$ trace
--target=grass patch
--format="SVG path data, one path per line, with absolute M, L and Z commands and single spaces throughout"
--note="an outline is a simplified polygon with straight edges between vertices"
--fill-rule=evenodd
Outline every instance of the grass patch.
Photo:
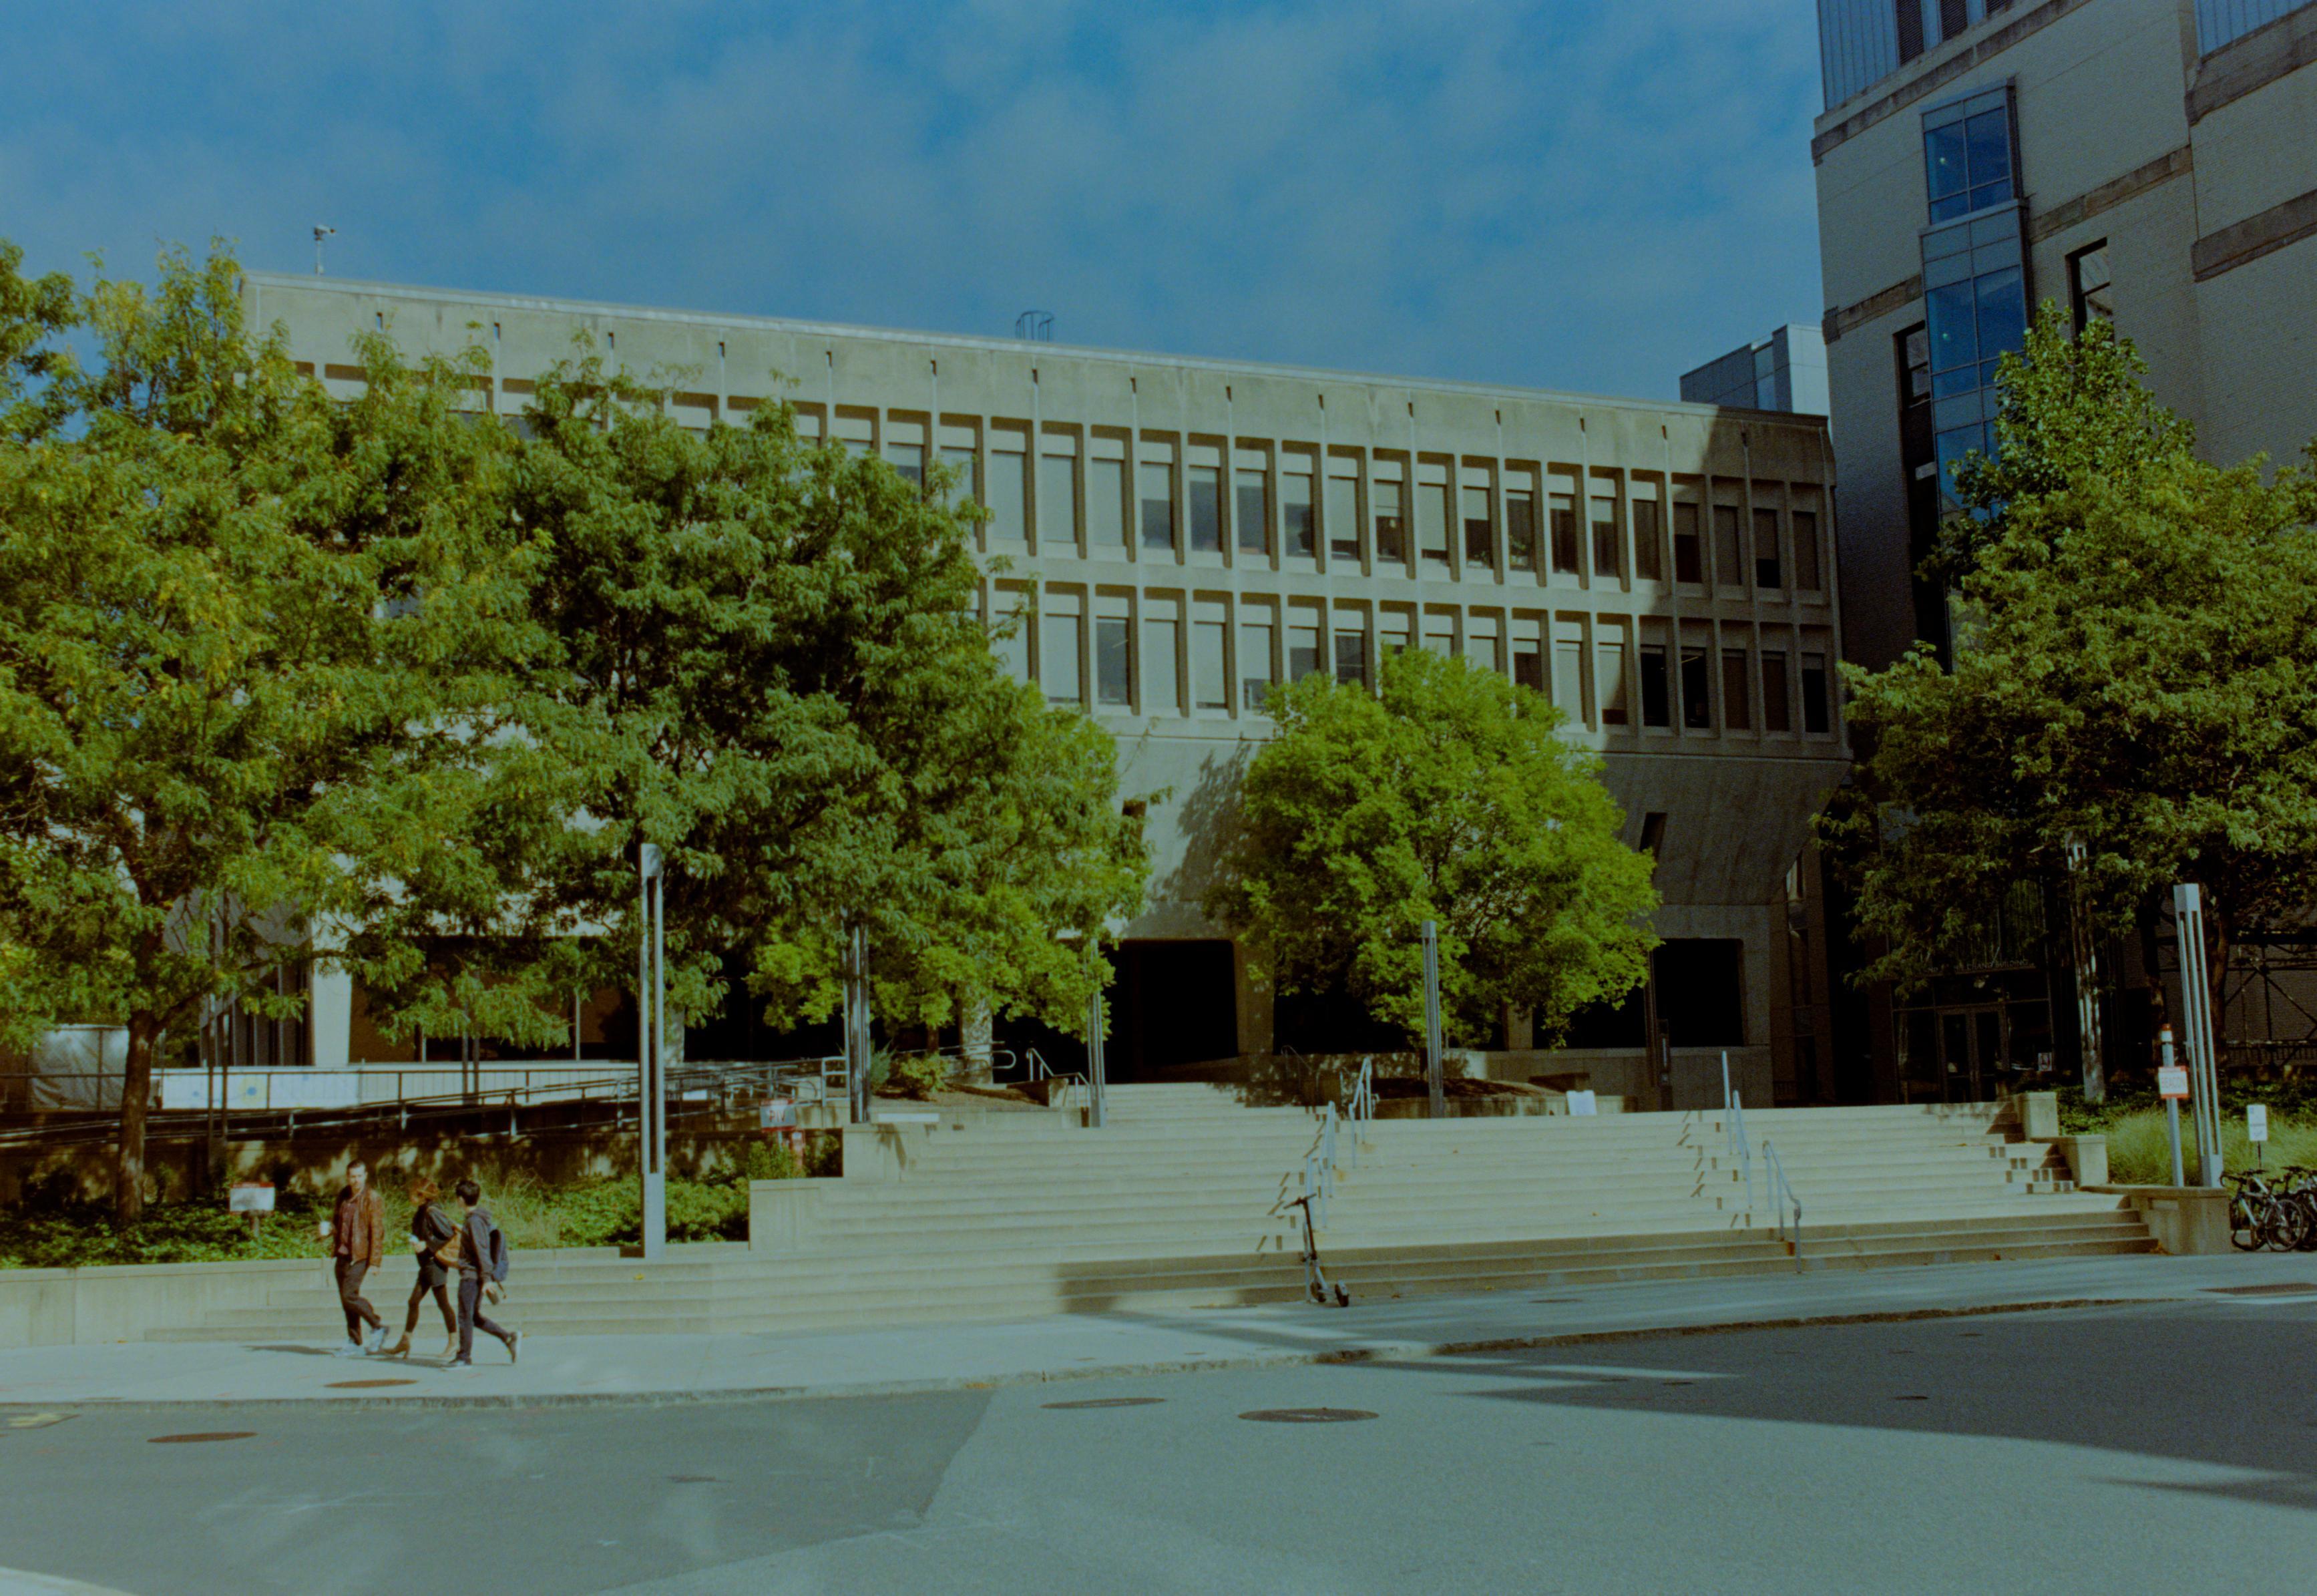
M 0 1268 L 40 1268 L 326 1257 L 328 1250 L 315 1226 L 331 1213 L 336 1194 L 282 1188 L 255 1241 L 244 1217 L 226 1212 L 223 1198 L 154 1203 L 134 1225 L 116 1225 L 109 1206 L 36 1191 L 0 1218 Z M 553 1184 L 542 1182 L 513 1160 L 479 1160 L 470 1170 L 514 1250 L 606 1246 L 636 1242 L 640 1238 L 640 1192 L 633 1176 Z M 745 1241 L 747 1233 L 748 1183 L 753 1179 L 793 1178 L 808 1173 L 783 1144 L 752 1143 L 736 1167 L 701 1179 L 669 1179 L 666 1187 L 667 1232 L 671 1242 Z M 382 1185 L 389 1254 L 404 1251 L 411 1207 L 402 1181 L 390 1174 Z M 446 1195 L 445 1206 L 455 1220 L 459 1206 Z
M 2172 1179 L 2166 1117 L 2163 1108 L 2141 1107 L 2100 1116 L 2098 1123 L 2071 1128 L 2073 1134 L 2101 1134 L 2107 1135 L 2111 1181 L 2121 1184 L 2169 1184 Z M 2317 1116 L 2283 1117 L 2273 1112 L 2269 1119 L 2269 1139 L 2257 1160 L 2241 1112 L 2223 1113 L 2221 1129 L 2225 1167 L 2232 1171 L 2253 1169 L 2258 1162 L 2273 1170 L 2290 1163 L 2317 1168 Z M 2194 1180 L 2196 1152 L 2193 1116 L 2183 1106 L 2181 1131 L 2185 1173 Z

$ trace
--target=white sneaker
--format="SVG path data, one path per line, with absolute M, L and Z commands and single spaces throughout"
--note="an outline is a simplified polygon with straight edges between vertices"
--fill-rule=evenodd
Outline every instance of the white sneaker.
M 387 1327 L 382 1322 L 375 1330 L 364 1349 L 369 1355 L 376 1355 L 383 1349 L 387 1337 Z
M 349 1340 L 333 1350 L 331 1356 L 344 1358 L 358 1358 L 364 1355 L 364 1348 L 359 1340 Z

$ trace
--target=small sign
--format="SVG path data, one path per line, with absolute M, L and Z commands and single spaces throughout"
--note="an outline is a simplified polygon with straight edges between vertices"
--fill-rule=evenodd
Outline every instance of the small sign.
M 792 1082 L 796 1100 L 806 1102 L 821 1102 L 826 1100 L 826 1083 L 819 1078 L 801 1078 Z
M 1593 1116 L 1597 1115 L 1597 1100 L 1596 1091 L 1589 1090 L 1571 1091 L 1567 1094 L 1568 1113 L 1571 1116 Z
M 759 1105 L 759 1128 L 788 1127 L 796 1125 L 796 1106 L 793 1100 L 786 1098 L 775 1098 Z
M 275 1210 L 275 1188 L 270 1184 L 237 1184 L 229 1189 L 229 1212 L 252 1214 L 271 1213 Z
M 2266 1105 L 2248 1105 L 2246 1111 L 2246 1119 L 2248 1137 L 2251 1143 L 2265 1143 L 2268 1138 L 2268 1111 Z
M 2190 1096 L 2188 1070 L 2182 1066 L 2162 1066 L 2158 1070 L 2158 1083 L 2160 1098 L 2187 1100 Z

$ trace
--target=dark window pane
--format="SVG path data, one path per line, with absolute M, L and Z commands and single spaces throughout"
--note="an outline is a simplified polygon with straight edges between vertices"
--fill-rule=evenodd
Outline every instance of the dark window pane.
M 1375 528 L 1375 556 L 1379 562 L 1404 564 L 1407 559 L 1406 525 L 1403 511 L 1403 484 L 1391 482 L 1378 482 L 1372 487 Z
M 1674 551 L 1676 581 L 1701 585 L 1704 579 L 1699 506 L 1684 502 L 1674 506 Z
M 1463 490 L 1463 513 L 1464 544 L 1463 559 L 1467 564 L 1490 569 L 1495 565 L 1493 527 L 1489 491 L 1481 488 L 1467 488 Z
M 1507 493 L 1506 504 L 1507 543 L 1511 569 L 1517 571 L 1534 571 L 1536 558 L 1535 507 L 1533 495 L 1525 490 Z
M 1335 675 L 1338 680 L 1368 685 L 1367 640 L 1364 632 L 1338 632 L 1334 638 Z
M 1681 651 L 1681 680 L 1683 722 L 1687 729 L 1709 731 L 1713 728 L 1707 652 L 1703 646 L 1685 646 Z
M 1316 551 L 1313 510 L 1313 478 L 1305 475 L 1289 474 L 1283 479 L 1282 511 L 1285 548 L 1290 555 L 1311 557 Z
M 1614 498 L 1596 498 L 1591 501 L 1594 569 L 1597 578 L 1615 578 L 1623 575 L 1622 542 L 1616 516 L 1616 502 Z
M 1757 587 L 1774 589 L 1783 587 L 1779 543 L 1778 516 L 1775 509 L 1756 509 L 1753 513 L 1756 578 Z
M 1812 511 L 1794 510 L 1791 516 L 1797 588 L 1806 593 L 1821 590 L 1822 583 L 1817 515 Z
M 1928 198 L 1934 202 L 1932 220 L 1944 220 L 1936 208 L 1937 202 L 1964 193 L 1970 186 L 1967 165 L 1967 142 L 1964 124 L 1956 122 L 1927 131 L 1925 137 Z
M 1635 500 L 1632 506 L 1636 574 L 1641 579 L 1657 581 L 1663 579 L 1663 551 L 1659 503 L 1653 500 Z
M 1574 507 L 1570 496 L 1556 494 L 1550 498 L 1551 530 L 1553 569 L 1560 573 L 1576 574 L 1580 569 L 1579 552 Z
M 1235 507 L 1238 547 L 1241 551 L 1266 555 L 1270 552 L 1267 479 L 1262 471 L 1243 471 L 1237 472 Z
M 1829 731 L 1827 665 L 1824 655 L 1804 654 L 1801 679 L 1804 731 L 1815 734 L 1824 734 Z
M 1175 546 L 1173 469 L 1170 464 L 1145 463 L 1140 467 L 1141 510 L 1143 545 L 1146 549 L 1170 550 Z
M 2103 241 L 2071 256 L 2069 263 L 2071 300 L 2075 327 L 2080 333 L 2091 319 L 2114 320 L 2114 307 L 2107 245 Z
M 1762 687 L 1764 704 L 1764 728 L 1770 732 L 1785 732 L 1793 730 L 1788 695 L 1787 657 L 1782 650 L 1764 650 L 1762 657 Z
M 1221 549 L 1221 475 L 1219 467 L 1193 466 L 1188 472 L 1190 549 L 1197 552 L 1219 552 Z
M 1967 281 L 1941 286 L 1928 293 L 1926 312 L 1933 372 L 1943 372 L 1960 366 L 1974 366 L 1979 357 L 1975 327 L 1973 284 Z
M 1739 512 L 1735 506 L 1718 505 L 1713 507 L 1715 581 L 1722 586 L 1743 587 L 1747 581 Z
M 1131 706 L 1132 700 L 1132 683 L 1128 620 L 1124 618 L 1098 618 L 1096 636 L 1098 702 L 1105 706 Z
M 1644 645 L 1641 650 L 1640 669 L 1642 722 L 1647 727 L 1665 727 L 1670 724 L 1670 695 L 1666 649 L 1658 645 Z
M 2000 107 L 1973 115 L 1964 125 L 1969 170 L 1969 187 L 1981 193 L 1999 185 L 2003 191 L 1997 198 L 2008 198 L 2011 167 L 2008 112 Z
M 1516 685 L 1541 694 L 1545 691 L 1543 658 L 1538 642 L 1516 643 L 1513 659 L 1513 678 Z
M 1977 303 L 1978 349 L 1982 359 L 1989 359 L 2000 353 L 2024 349 L 2026 318 L 2022 272 L 2017 268 L 2008 268 L 1979 277 L 1973 284 Z
M 1748 651 L 1742 649 L 1722 650 L 1723 725 L 1728 729 L 1743 731 L 1751 729 L 1751 700 Z
M 1915 403 L 1928 400 L 1931 392 L 1928 337 L 1926 327 L 1916 327 L 1901 336 L 1902 354 L 1906 373 L 1905 390 L 1902 398 L 1903 403 Z

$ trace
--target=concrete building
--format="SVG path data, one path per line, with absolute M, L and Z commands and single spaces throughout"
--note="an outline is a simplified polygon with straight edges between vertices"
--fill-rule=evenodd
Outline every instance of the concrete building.
M 1117 737 L 1125 792 L 1167 790 L 1147 817 L 1155 869 L 1150 899 L 1123 946 L 1109 1065 L 1126 1077 L 1194 1059 L 1335 1045 L 1328 1005 L 1275 1004 L 1198 907 L 1243 764 L 1274 728 L 1260 708 L 1267 683 L 1320 671 L 1366 680 L 1382 652 L 1417 646 L 1459 653 L 1553 696 L 1579 743 L 1602 751 L 1631 842 L 1659 856 L 1658 992 L 1676 1042 L 1699 1066 L 1724 1045 L 1758 1080 L 1776 1071 L 1781 1098 L 1816 1098 L 1816 1058 L 1796 1045 L 1796 997 L 1822 990 L 1821 946 L 1791 924 L 1785 879 L 1813 814 L 1847 762 L 1832 677 L 1838 628 L 1827 429 L 1814 417 L 969 337 L 254 273 L 245 290 L 255 324 L 285 326 L 293 353 L 335 391 L 353 392 L 351 338 L 383 327 L 414 351 L 482 344 L 495 370 L 475 401 L 508 417 L 581 329 L 633 371 L 682 370 L 669 410 L 694 428 L 785 400 L 805 435 L 881 453 L 907 474 L 935 460 L 961 468 L 990 513 L 981 552 L 1010 562 L 985 580 L 989 614 L 1033 605 L 1039 618 L 1009 662 L 1055 702 L 1079 704 Z M 352 994 L 319 991 L 313 1062 L 381 1056 Z M 1587 1024 L 1606 1091 L 1640 1067 L 1639 1005 Z
M 1682 375 L 1679 393 L 1685 402 L 1825 416 L 1829 408 L 1824 340 L 1820 327 L 1796 324 L 1776 328 L 1767 339 L 1744 345 Z
M 2143 350 L 2157 397 L 2196 424 L 2206 456 L 2232 462 L 2261 451 L 2286 459 L 2317 434 L 2317 6 L 2305 0 L 1820 0 L 1826 109 L 1814 131 L 1833 435 L 1841 449 L 1840 527 L 1847 658 L 1879 668 L 1919 637 L 1945 641 L 1944 596 L 1920 590 L 1912 575 L 1937 520 L 1941 471 L 1989 438 L 1995 356 L 2018 345 L 2030 309 L 2044 299 L 2112 321 Z
M 1920 638 L 1947 646 L 1946 597 L 1914 577 L 1940 517 L 1943 474 L 1968 452 L 1991 448 L 1997 357 L 2020 346 L 2033 307 L 2050 299 L 2076 319 L 2108 318 L 2140 347 L 2157 398 L 2193 422 L 2208 459 L 2293 458 L 2317 432 L 2317 4 L 2308 0 L 1819 0 L 1826 108 L 1814 127 L 1832 432 L 1842 458 L 1837 504 L 1847 659 L 1880 668 Z M 1982 957 L 1902 1008 L 1874 992 L 1857 1026 L 1874 1061 L 1877 1096 L 1972 1098 L 2077 1054 L 2073 993 L 2034 883 L 2021 883 Z M 2306 952 L 2261 947 L 2257 977 L 2223 1027 L 2232 1046 L 2308 1048 L 2308 1039 L 2277 1041 L 2277 994 L 2308 973 Z M 2149 1030 L 2143 991 L 2107 991 L 2101 998 L 2111 1058 L 2135 1062 Z

